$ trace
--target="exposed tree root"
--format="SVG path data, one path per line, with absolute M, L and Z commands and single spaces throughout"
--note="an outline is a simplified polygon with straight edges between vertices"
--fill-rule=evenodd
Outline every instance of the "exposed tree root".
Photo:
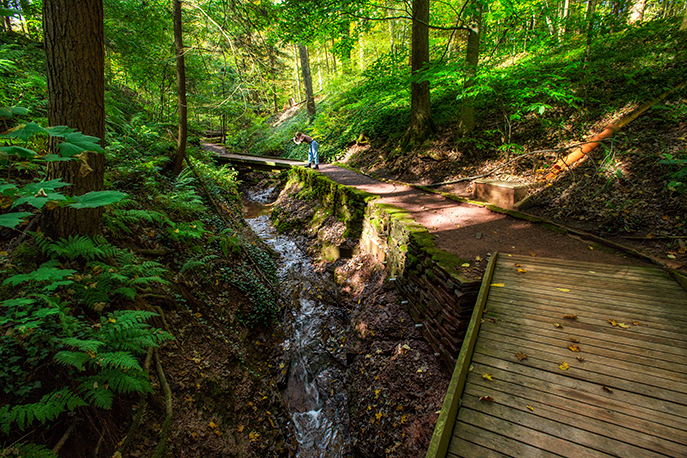
M 166 453 L 169 440 L 169 434 L 172 418 L 172 395 L 171 390 L 167 382 L 159 357 L 159 352 L 156 348 L 154 351 L 154 357 L 157 375 L 164 394 L 165 402 L 165 419 L 161 429 L 159 442 L 151 458 L 162 458 Z

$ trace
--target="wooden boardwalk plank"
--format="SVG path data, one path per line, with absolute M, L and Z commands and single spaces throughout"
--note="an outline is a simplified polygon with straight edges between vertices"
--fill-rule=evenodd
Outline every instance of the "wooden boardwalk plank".
M 632 458 L 687 457 L 687 298 L 687 294 L 666 272 L 649 268 L 607 265 L 520 256 L 499 255 L 490 283 L 463 393 L 446 457 L 599 457 L 614 456 Z M 629 329 L 611 325 L 608 320 L 625 324 Z M 519 353 L 528 355 L 523 361 L 515 356 Z M 568 370 L 561 369 L 560 362 L 568 363 Z M 569 345 L 577 345 L 580 351 L 571 351 Z M 479 400 L 488 395 L 494 402 Z M 576 315 L 576 319 L 565 319 L 564 315 Z

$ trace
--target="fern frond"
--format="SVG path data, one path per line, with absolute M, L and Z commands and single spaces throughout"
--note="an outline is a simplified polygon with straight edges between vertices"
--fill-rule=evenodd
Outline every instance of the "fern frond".
M 108 367 L 118 369 L 129 369 L 142 370 L 138 361 L 132 354 L 126 351 L 113 351 L 115 352 L 110 352 L 98 354 L 95 360 L 95 363 L 103 367 Z
M 84 364 L 91 360 L 91 356 L 87 353 L 63 350 L 64 351 L 57 352 L 54 357 L 55 361 L 66 366 L 72 366 L 79 370 L 84 370 Z
M 101 385 L 101 381 L 99 377 L 93 377 L 88 377 L 84 378 L 80 388 L 84 398 L 91 404 L 99 408 L 107 410 L 111 408 L 115 394 L 104 384 Z
M 103 252 L 95 243 L 91 238 L 84 236 L 76 235 L 78 236 L 70 236 L 66 239 L 61 239 L 56 242 L 49 244 L 44 252 L 54 258 L 63 257 L 72 260 L 81 257 L 87 260 L 92 260 L 103 256 Z
M 62 389 L 45 395 L 40 401 L 30 404 L 12 406 L 8 405 L 0 408 L 0 427 L 7 435 L 15 423 L 22 430 L 29 426 L 36 420 L 42 423 L 45 423 L 54 419 L 61 413 L 68 410 L 71 411 L 78 407 L 87 405 L 85 401 L 67 388 Z
M 137 294 L 135 289 L 134 288 L 126 287 L 121 287 L 114 290 L 113 293 L 121 295 L 126 298 L 130 300 L 131 300 L 135 299 L 136 295 Z
M 186 262 L 179 272 L 182 274 L 187 271 L 193 270 L 206 271 L 212 268 L 212 261 L 219 258 L 217 255 L 206 255 L 208 256 L 193 258 Z
M 68 269 L 61 269 L 51 266 L 42 265 L 40 268 L 27 274 L 23 274 L 15 275 L 6 279 L 3 283 L 3 286 L 6 285 L 16 286 L 26 282 L 52 282 L 61 281 L 77 272 L 76 270 Z
M 42 445 L 36 444 L 15 444 L 7 448 L 0 449 L 0 457 L 10 457 L 15 456 L 23 458 L 60 458 L 49 449 Z
M 70 346 L 86 352 L 90 351 L 97 352 L 100 347 L 105 343 L 98 340 L 86 340 L 80 339 L 73 337 L 66 337 L 59 340 L 62 344 Z

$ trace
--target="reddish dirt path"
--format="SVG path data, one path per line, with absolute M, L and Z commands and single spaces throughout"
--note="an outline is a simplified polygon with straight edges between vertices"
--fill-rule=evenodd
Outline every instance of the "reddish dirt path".
M 453 201 L 437 194 L 427 193 L 409 186 L 379 181 L 343 168 L 321 163 L 319 172 L 341 184 L 348 185 L 380 196 L 382 201 L 409 211 L 413 218 L 433 234 L 438 247 L 450 253 L 471 261 L 471 269 L 464 273 L 469 277 L 479 276 L 486 265 L 488 255 L 495 252 L 610 264 L 648 265 L 647 262 L 632 256 L 584 241 L 574 236 L 560 234 L 533 223 L 489 210 L 481 206 Z

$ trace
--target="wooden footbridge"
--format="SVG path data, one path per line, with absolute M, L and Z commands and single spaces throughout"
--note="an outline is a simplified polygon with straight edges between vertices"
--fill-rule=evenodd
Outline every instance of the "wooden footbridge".
M 432 457 L 626 457 L 630 458 L 687 457 L 687 292 L 666 273 L 657 269 L 596 264 L 500 254 L 491 259 L 427 456 Z
M 217 162 L 230 164 L 236 167 L 242 167 L 263 170 L 286 169 L 296 166 L 305 166 L 306 162 L 294 160 L 274 157 L 243 155 L 221 153 L 223 154 L 215 154 L 214 157 Z

